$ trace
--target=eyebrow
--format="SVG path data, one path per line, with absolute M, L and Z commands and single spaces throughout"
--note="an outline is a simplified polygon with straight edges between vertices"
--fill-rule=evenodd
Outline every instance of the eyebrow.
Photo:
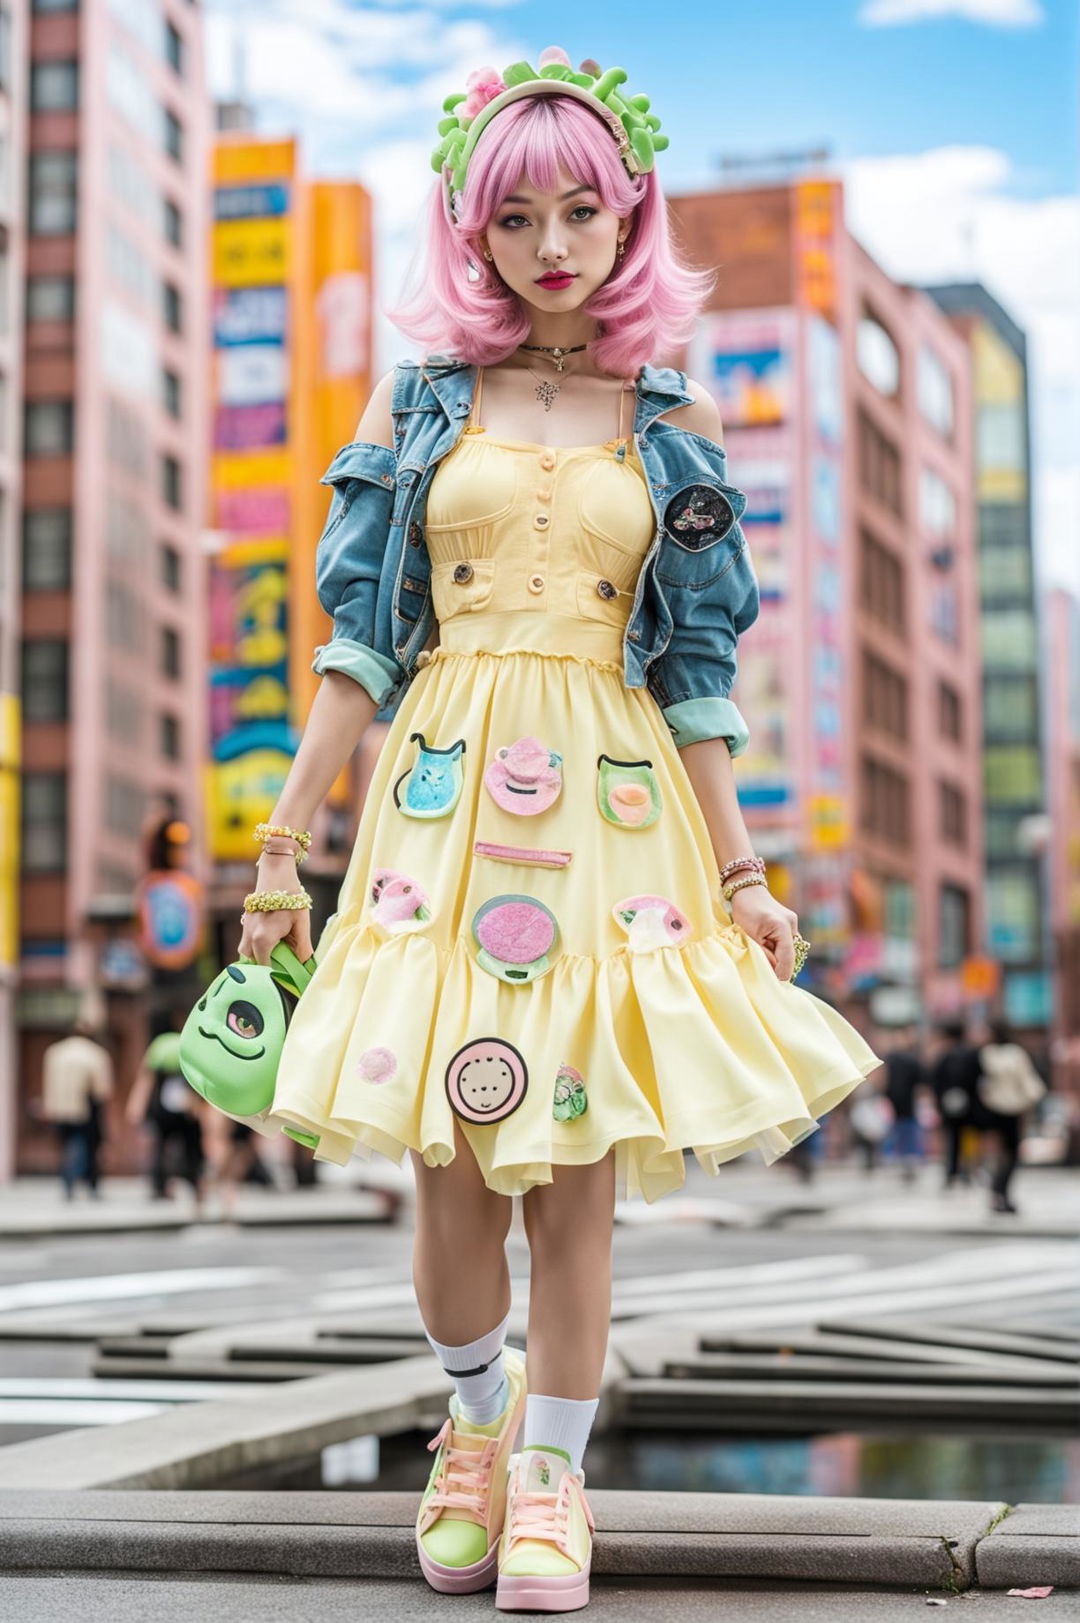
M 595 191 L 594 187 L 587 185 L 582 185 L 561 195 L 558 201 L 565 201 L 583 192 L 590 192 Z M 512 195 L 504 198 L 504 205 L 508 203 L 517 203 L 528 204 L 535 200 L 528 196 Z

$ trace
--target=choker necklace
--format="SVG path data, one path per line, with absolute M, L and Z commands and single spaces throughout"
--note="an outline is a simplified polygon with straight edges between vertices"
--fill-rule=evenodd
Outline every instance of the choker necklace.
M 556 368 L 561 373 L 564 369 L 564 357 L 571 354 L 582 352 L 588 348 L 587 344 L 568 347 L 521 344 L 518 348 L 530 352 L 536 352 L 549 355 L 553 358 Z

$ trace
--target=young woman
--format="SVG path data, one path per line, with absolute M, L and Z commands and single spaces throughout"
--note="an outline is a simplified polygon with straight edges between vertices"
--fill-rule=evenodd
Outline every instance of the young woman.
M 830 1008 L 790 983 L 804 949 L 794 913 L 771 896 L 739 811 L 731 762 L 748 735 L 731 697 L 737 636 L 756 618 L 759 595 L 739 521 L 746 498 L 727 481 L 719 415 L 705 388 L 650 362 L 688 338 L 711 281 L 678 260 L 652 158 L 667 144 L 645 98 L 622 95 L 625 74 L 546 51 L 535 69 L 483 70 L 445 107 L 422 281 L 395 320 L 430 356 L 398 367 L 377 386 L 356 435 L 325 474 L 334 494 L 317 561 L 319 595 L 335 626 L 314 664 L 324 679 L 265 840 L 240 950 L 262 962 L 283 936 L 306 958 L 312 948 L 297 873 L 311 818 L 379 706 L 399 702 L 370 785 L 349 870 L 285 1046 L 270 1125 L 317 1135 L 319 1156 L 344 1163 L 352 1153 L 412 1154 L 417 1179 L 416 1294 L 430 1342 L 456 1386 L 416 1525 L 421 1564 L 435 1589 L 462 1593 L 498 1581 L 498 1607 L 569 1611 L 587 1603 L 592 1527 L 580 1463 L 597 1404 L 609 1322 L 613 1205 L 618 1189 L 653 1199 L 683 1182 L 685 1147 L 709 1170 L 755 1145 L 774 1160 L 879 1063 L 862 1039 Z M 514 1195 L 521 1195 L 532 1258 L 527 1363 L 503 1346 L 511 1295 L 504 1247 Z

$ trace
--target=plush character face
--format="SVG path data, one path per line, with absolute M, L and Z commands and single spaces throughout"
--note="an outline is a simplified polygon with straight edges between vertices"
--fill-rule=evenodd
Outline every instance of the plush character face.
M 292 1006 L 272 976 L 269 965 L 229 964 L 192 1010 L 181 1033 L 180 1066 L 191 1086 L 214 1105 L 232 1115 L 257 1115 L 272 1102 L 278 1061 Z
M 446 1090 L 451 1107 L 460 1118 L 473 1123 L 493 1123 L 503 1120 L 515 1111 L 525 1099 L 528 1082 L 527 1069 L 523 1056 L 510 1044 L 500 1039 L 490 1038 L 477 1040 L 464 1045 L 453 1057 L 446 1071 Z

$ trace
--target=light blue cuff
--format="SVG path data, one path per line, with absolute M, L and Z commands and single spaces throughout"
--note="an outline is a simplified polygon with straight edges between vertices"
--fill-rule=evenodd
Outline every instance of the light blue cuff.
M 711 738 L 725 738 L 732 758 L 746 750 L 749 740 L 749 728 L 737 707 L 730 699 L 710 696 L 681 701 L 664 708 L 662 712 L 678 748 Z
M 340 671 L 349 676 L 366 690 L 380 708 L 399 686 L 403 678 L 402 670 L 394 661 L 361 643 L 343 638 L 334 638 L 330 643 L 316 648 L 312 668 L 320 676 L 329 671 Z

